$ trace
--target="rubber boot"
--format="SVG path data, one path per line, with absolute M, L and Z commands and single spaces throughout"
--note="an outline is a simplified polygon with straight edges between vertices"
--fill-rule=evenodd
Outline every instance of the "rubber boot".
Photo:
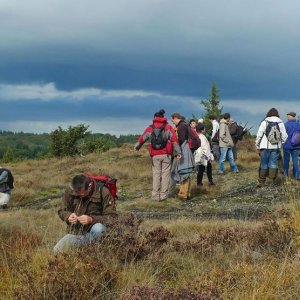
M 268 176 L 268 169 L 260 169 L 259 172 L 259 177 L 257 185 L 257 187 L 262 187 L 264 186 L 266 181 L 266 177 Z
M 188 200 L 190 196 L 189 194 L 190 192 L 190 188 L 191 184 L 190 182 L 190 178 L 185 180 L 181 183 L 180 182 L 180 187 L 178 195 L 178 198 L 182 200 Z
M 273 184 L 276 184 L 276 180 L 278 172 L 278 169 L 270 168 L 269 171 L 269 177 L 273 182 Z

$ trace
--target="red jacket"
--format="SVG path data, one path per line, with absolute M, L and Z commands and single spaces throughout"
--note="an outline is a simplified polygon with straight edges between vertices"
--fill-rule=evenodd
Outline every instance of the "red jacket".
M 168 141 L 166 147 L 162 149 L 157 150 L 152 148 L 151 143 L 149 144 L 148 149 L 151 157 L 152 156 L 164 154 L 168 154 L 172 155 L 173 153 L 173 149 L 175 150 L 177 154 L 181 154 L 181 150 L 178 143 L 178 139 L 173 128 L 167 122 L 166 118 L 159 117 L 155 117 L 153 121 L 153 123 L 154 127 L 159 128 L 162 126 L 166 123 L 165 130 L 164 128 L 167 138 L 168 136 Z M 151 135 L 153 131 L 153 129 L 152 125 L 151 125 L 147 127 L 143 133 L 139 138 L 137 143 L 135 147 L 138 151 L 140 149 L 145 142 L 151 138 Z

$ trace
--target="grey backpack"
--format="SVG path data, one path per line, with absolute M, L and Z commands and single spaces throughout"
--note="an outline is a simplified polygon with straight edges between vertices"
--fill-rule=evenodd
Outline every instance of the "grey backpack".
M 280 130 L 279 125 L 280 122 L 276 122 L 266 121 L 267 126 L 266 127 L 265 134 L 267 138 L 268 141 L 273 145 L 279 144 L 281 141 L 281 134 Z

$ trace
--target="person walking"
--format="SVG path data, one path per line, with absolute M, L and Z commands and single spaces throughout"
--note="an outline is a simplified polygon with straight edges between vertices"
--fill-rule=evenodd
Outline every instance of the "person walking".
M 280 119 L 278 111 L 276 108 L 271 108 L 267 113 L 265 119 L 261 123 L 258 130 L 255 144 L 259 154 L 260 158 L 259 177 L 257 187 L 261 187 L 265 185 L 267 175 L 275 183 L 277 177 L 278 171 L 278 158 L 279 160 L 281 146 L 286 142 L 288 135 L 287 135 L 283 121 Z
M 287 114 L 287 121 L 284 125 L 288 136 L 286 142 L 285 142 L 283 147 L 284 157 L 284 161 L 283 165 L 284 173 L 285 176 L 289 176 L 289 171 L 290 157 L 292 157 L 293 169 L 293 178 L 297 180 L 298 179 L 300 179 L 299 174 L 298 156 L 299 156 L 300 143 L 295 143 L 292 139 L 295 134 L 296 134 L 300 135 L 300 124 L 296 119 L 296 113 L 294 112 L 290 112 L 288 113 Z
M 170 181 L 173 150 L 175 151 L 177 160 L 181 158 L 181 150 L 179 146 L 177 137 L 171 125 L 167 123 L 167 118 L 163 117 L 166 111 L 162 109 L 154 114 L 153 124 L 147 127 L 143 133 L 139 138 L 134 150 L 139 151 L 142 146 L 146 141 L 151 140 L 148 148 L 152 161 L 153 184 L 152 193 L 152 199 L 158 201 L 167 200 Z
M 227 158 L 229 162 L 231 169 L 234 173 L 238 173 L 238 169 L 234 161 L 233 152 L 232 153 L 232 148 L 234 145 L 232 138 L 230 134 L 229 125 L 230 115 L 229 113 L 225 113 L 220 121 L 219 136 L 219 140 L 220 154 L 218 170 L 219 174 L 224 174 L 224 163 L 226 159 Z

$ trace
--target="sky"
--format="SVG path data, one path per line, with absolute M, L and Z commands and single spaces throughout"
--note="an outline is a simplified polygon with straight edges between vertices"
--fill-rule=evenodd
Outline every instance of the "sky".
M 205 114 L 200 102 L 208 97 L 214 80 L 218 88 L 223 112 L 230 112 L 234 120 L 242 124 L 247 121 L 254 134 L 260 122 L 271 107 L 276 107 L 285 122 L 287 112 L 292 111 L 300 114 L 300 91 L 299 87 L 300 69 L 299 57 L 300 41 L 300 1 L 296 0 L 139 0 L 88 0 L 84 1 L 72 0 L 0 0 L 0 130 L 7 130 L 39 133 L 50 132 L 60 126 L 65 128 L 83 123 L 89 125 L 91 131 L 118 135 L 141 133 L 152 121 L 154 113 L 164 107 L 168 119 L 173 112 L 178 112 L 188 118 L 194 115 L 200 118 Z

